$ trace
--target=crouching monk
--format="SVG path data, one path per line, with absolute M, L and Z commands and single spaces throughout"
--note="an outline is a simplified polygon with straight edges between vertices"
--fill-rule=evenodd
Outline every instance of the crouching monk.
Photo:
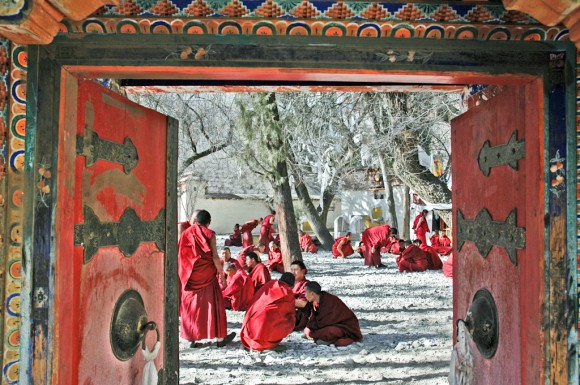
M 333 258 L 345 258 L 355 253 L 354 252 L 351 242 L 352 240 L 352 236 L 351 232 L 347 232 L 345 236 L 338 237 L 333 245 L 332 250 Z
M 356 315 L 337 297 L 331 294 L 322 291 L 320 286 L 316 281 L 311 281 L 306 286 L 306 298 L 312 305 L 311 315 L 304 331 L 307 337 L 314 339 L 317 344 L 333 344 L 336 346 L 345 346 L 361 340 L 362 335 Z
M 294 276 L 290 273 L 284 273 L 279 280 L 272 280 L 267 283 L 255 294 L 253 303 L 247 311 L 243 323 L 240 335 L 241 342 L 246 348 L 259 351 L 276 347 L 279 343 L 293 331 L 295 324 L 295 301 L 292 289 L 294 285 Z
M 237 269 L 234 263 L 228 263 L 223 267 L 227 276 L 227 287 L 222 290 L 222 294 L 224 299 L 225 305 L 227 309 L 231 309 L 235 311 L 246 311 L 250 305 L 254 295 L 254 286 L 250 277 L 241 269 Z
M 399 271 L 402 272 L 406 271 L 409 272 L 421 272 L 426 271 L 429 265 L 428 255 L 420 249 L 417 245 L 413 244 L 409 239 L 404 242 L 404 248 L 400 256 L 396 258 L 396 263 L 397 261 Z
M 197 347 L 196 340 L 217 338 L 217 346 L 223 346 L 233 340 L 235 333 L 227 335 L 227 325 L 225 307 L 218 279 L 225 281 L 222 265 L 217 253 L 215 232 L 208 228 L 211 221 L 211 215 L 205 210 L 200 210 L 196 216 L 196 223 L 183 232 L 179 242 L 178 271 L 181 287 L 180 315 L 181 319 L 181 336 L 185 339 L 191 341 L 191 347 Z

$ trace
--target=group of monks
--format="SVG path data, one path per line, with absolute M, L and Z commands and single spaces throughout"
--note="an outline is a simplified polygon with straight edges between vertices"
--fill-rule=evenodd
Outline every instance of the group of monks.
M 280 250 L 273 236 L 274 211 L 263 219 L 258 245 L 249 244 L 238 254 L 237 259 L 232 258 L 229 247 L 224 247 L 219 258 L 217 251 L 215 232 L 209 229 L 211 215 L 205 210 L 195 211 L 189 227 L 183 231 L 179 239 L 179 275 L 181 291 L 180 311 L 181 323 L 181 336 L 191 342 L 191 347 L 201 346 L 200 340 L 216 339 L 218 347 L 224 346 L 234 339 L 235 333 L 227 333 L 226 308 L 238 311 L 246 311 L 240 335 L 241 343 L 248 349 L 261 351 L 274 348 L 293 331 L 304 331 L 306 337 L 320 344 L 347 345 L 362 339 L 357 317 L 339 298 L 322 290 L 318 283 L 306 280 L 307 269 L 302 261 L 293 261 L 290 271 L 285 273 Z M 277 281 L 270 276 L 271 271 L 283 273 Z M 268 255 L 268 261 L 262 264 L 261 257 L 264 253 Z M 247 238 L 242 235 L 242 246 Z M 305 246 L 312 249 L 305 241 Z

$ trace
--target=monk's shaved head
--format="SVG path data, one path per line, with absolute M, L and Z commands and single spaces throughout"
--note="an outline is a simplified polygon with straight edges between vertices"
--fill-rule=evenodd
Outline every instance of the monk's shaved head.
M 211 221 L 211 217 L 210 213 L 206 210 L 199 210 L 195 218 L 197 223 L 203 226 L 207 226 Z
M 231 263 L 227 263 L 224 265 L 224 269 L 225 271 L 230 270 L 236 271 L 236 267 L 235 264 Z
M 322 291 L 322 289 L 320 285 L 315 281 L 311 281 L 306 284 L 306 290 L 308 290 L 318 295 L 320 295 Z
M 284 272 L 286 273 L 283 273 L 279 280 L 279 281 L 284 282 L 290 286 L 291 287 L 293 287 L 295 283 L 295 278 L 293 274 L 288 272 Z

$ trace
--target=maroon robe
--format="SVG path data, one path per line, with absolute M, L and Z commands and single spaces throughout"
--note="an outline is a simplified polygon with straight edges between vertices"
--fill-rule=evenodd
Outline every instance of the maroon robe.
M 439 255 L 435 249 L 429 246 L 421 244 L 419 247 L 426 254 L 428 258 L 428 269 L 431 270 L 438 270 L 442 269 L 443 264 L 439 256 Z
M 277 271 L 280 273 L 284 273 L 284 267 L 282 255 L 280 247 L 276 250 L 270 250 L 268 254 L 269 254 L 269 257 L 267 263 L 266 261 L 267 268 L 268 266 L 269 271 Z
M 345 236 L 342 236 L 337 238 L 333 245 L 332 249 L 332 253 L 336 259 L 336 257 L 341 257 L 341 255 L 338 249 L 339 245 L 343 240 L 345 241 L 341 248 L 342 253 L 343 251 L 344 257 L 347 257 L 355 253 L 354 252 L 354 251 L 350 240 Z
M 275 215 L 269 214 L 264 219 L 261 226 L 260 231 L 259 243 L 263 243 L 266 247 L 265 252 L 269 252 L 269 245 L 270 241 L 274 240 L 273 233 L 274 235 L 274 230 L 270 221 Z
M 303 233 L 305 234 L 301 236 L 299 240 L 300 244 L 300 247 L 302 251 L 313 253 L 317 253 L 317 248 L 312 239 L 310 235 L 306 233 Z
M 224 338 L 227 332 L 226 315 L 223 299 L 217 277 L 217 269 L 214 263 L 210 241 L 216 235 L 213 231 L 199 224 L 195 224 L 183 232 L 178 246 L 179 250 L 178 257 L 178 268 L 181 290 L 180 312 L 181 322 L 181 336 L 185 339 L 191 341 L 203 339 Z
M 415 217 L 413 225 L 413 229 L 415 232 L 417 236 L 417 238 L 421 240 L 423 244 L 427 245 L 426 237 L 426 233 L 430 231 L 429 227 L 427 223 L 426 219 L 421 212 Z M 423 218 L 423 220 L 420 219 Z M 421 222 L 420 224 L 418 223 Z
M 442 236 L 444 237 L 439 237 L 437 233 L 430 237 L 431 245 L 439 254 L 444 255 L 448 255 L 452 250 L 451 244 L 451 240 L 445 235 Z
M 237 247 L 242 246 L 242 238 L 240 230 L 234 230 L 233 234 L 230 235 L 228 240 L 225 241 L 225 246 L 235 246 Z
M 311 305 L 307 302 L 306 306 L 303 308 L 296 308 L 296 324 L 293 331 L 299 331 L 304 329 L 308 321 L 311 309 L 310 310 Z M 310 281 L 304 278 L 303 280 L 295 283 L 293 290 L 295 300 L 307 301 L 305 292 L 306 286 Z
M 291 288 L 285 283 L 277 280 L 271 280 L 262 287 L 256 294 L 254 298 L 254 302 L 247 311 L 244 319 L 240 335 L 241 342 L 247 348 L 260 351 L 272 348 L 276 346 L 286 337 L 292 332 L 295 324 L 294 295 Z
M 249 307 L 251 305 L 254 294 L 254 286 L 250 277 L 242 270 L 237 270 L 233 277 L 229 278 L 227 286 L 222 292 L 227 308 L 230 308 L 235 311 L 246 311 Z
M 254 244 L 253 240 L 252 231 L 256 228 L 259 223 L 258 219 L 254 219 L 245 223 L 241 226 L 240 230 L 242 234 L 242 246 L 245 248 Z
M 237 257 L 237 261 L 242 268 L 243 269 L 248 271 L 248 267 L 246 263 L 246 258 L 247 254 L 251 252 L 255 252 L 260 257 L 260 253 L 257 247 L 253 245 L 249 245 L 251 246 L 246 247 L 240 251 Z
M 364 244 L 364 265 L 369 266 L 377 266 L 381 265 L 381 260 L 380 249 L 388 243 L 389 234 L 391 229 L 389 225 L 383 225 L 379 226 L 373 227 L 364 230 L 361 236 L 361 240 Z
M 362 335 L 356 315 L 339 298 L 329 293 L 322 291 L 319 303 L 313 303 L 312 310 L 305 331 L 308 336 L 316 340 L 318 339 L 332 343 L 338 346 L 344 346 L 362 340 Z
M 406 247 L 401 254 L 396 260 L 400 272 L 406 271 L 411 272 L 420 272 L 425 271 L 428 267 L 428 258 L 425 252 L 424 252 L 417 246 L 412 244 Z
M 257 292 L 264 285 L 271 280 L 270 274 L 266 266 L 262 263 L 258 263 L 250 270 L 249 275 L 251 277 L 254 287 L 254 292 Z

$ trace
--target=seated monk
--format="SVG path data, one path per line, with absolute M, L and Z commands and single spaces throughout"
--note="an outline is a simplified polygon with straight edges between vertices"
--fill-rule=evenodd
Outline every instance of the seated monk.
M 240 231 L 242 235 L 242 246 L 245 248 L 254 244 L 252 232 L 258 225 L 261 222 L 257 219 L 253 219 L 241 225 Z
M 247 311 L 244 318 L 240 335 L 241 342 L 246 348 L 259 351 L 276 347 L 280 342 L 292 332 L 295 324 L 294 296 L 292 289 L 294 282 L 294 276 L 290 273 L 283 273 L 279 280 L 272 280 L 265 284 L 256 294 L 254 298 L 254 302 Z
M 420 239 L 416 239 L 412 242 L 416 245 L 427 255 L 428 259 L 428 265 L 427 269 L 432 270 L 441 270 L 443 265 L 438 253 L 431 247 L 427 245 L 423 245 Z
M 237 260 L 240 265 L 244 270 L 248 271 L 248 267 L 246 263 L 246 257 L 250 252 L 254 252 L 255 253 L 259 256 L 265 252 L 265 245 L 264 245 L 260 243 L 256 246 L 252 245 L 246 247 L 240 251 L 237 257 Z
M 430 241 L 431 241 L 431 245 L 439 254 L 444 255 L 448 255 L 452 251 L 451 240 L 448 238 L 443 230 L 439 230 L 438 235 L 437 233 L 431 236 Z
M 278 271 L 280 273 L 284 273 L 284 267 L 281 250 L 277 243 L 271 241 L 269 247 L 269 253 L 268 251 L 269 256 L 268 260 L 265 264 L 270 272 L 274 271 Z
M 443 273 L 445 277 L 452 278 L 453 276 L 453 253 L 450 253 L 447 259 L 443 264 Z
M 229 248 L 230 247 L 224 247 L 221 251 L 220 261 L 222 265 L 223 266 L 224 266 L 228 263 L 233 263 L 236 267 L 236 269 L 240 270 L 242 269 L 240 265 L 239 266 L 239 262 L 231 257 L 231 252 Z M 224 281 L 220 280 L 220 287 L 222 290 L 225 289 L 226 285 L 227 285 Z M 227 275 L 224 269 L 224 275 L 227 280 Z
M 426 270 L 428 266 L 428 258 L 426 254 L 417 246 L 413 244 L 409 239 L 404 242 L 404 248 L 400 256 L 396 258 L 396 260 L 400 272 L 406 271 L 409 272 L 421 272 Z
M 239 224 L 235 224 L 233 232 L 234 233 L 229 236 L 229 239 L 225 240 L 225 246 L 238 246 L 236 247 L 242 246 L 242 236 L 240 230 L 240 226 Z
M 345 236 L 338 237 L 333 245 L 332 250 L 333 258 L 345 258 L 355 253 L 354 252 L 351 242 L 352 240 L 352 236 L 351 232 L 347 232 Z
M 254 286 L 250 277 L 241 269 L 237 269 L 234 263 L 225 263 L 224 270 L 227 276 L 227 285 L 222 291 L 226 309 L 231 309 L 235 311 L 246 311 L 249 307 L 251 305 L 254 294 Z
M 299 232 L 299 237 L 300 247 L 301 251 L 312 253 L 317 253 L 317 248 L 312 239 L 310 235 L 301 230 Z
M 256 292 L 265 284 L 271 280 L 270 274 L 267 268 L 260 260 L 257 254 L 253 252 L 247 253 L 246 260 L 247 265 L 249 268 L 249 273 L 248 273 L 252 280 L 254 287 L 254 292 Z
M 293 287 L 293 291 L 295 299 L 296 315 L 296 324 L 293 331 L 299 331 L 304 329 L 308 320 L 310 313 L 310 306 L 306 298 L 306 291 L 305 293 L 306 284 L 310 281 L 305 278 L 307 271 L 305 264 L 300 259 L 292 262 L 290 269 L 295 278 L 295 283 Z
M 308 301 L 312 306 L 312 310 L 306 327 L 304 331 L 307 337 L 313 339 L 318 344 L 333 344 L 336 346 L 344 346 L 349 345 L 362 339 L 362 335 L 356 315 L 337 297 L 329 293 L 322 291 L 320 286 L 316 281 L 311 281 L 306 286 L 306 297 Z

